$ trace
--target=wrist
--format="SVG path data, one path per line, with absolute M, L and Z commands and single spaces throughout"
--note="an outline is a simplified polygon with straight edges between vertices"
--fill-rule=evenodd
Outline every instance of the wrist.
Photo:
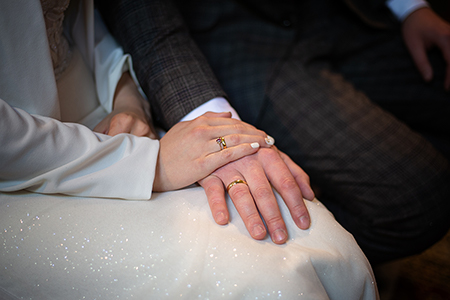
M 127 106 L 133 105 L 138 106 L 142 104 L 145 100 L 139 92 L 138 89 L 129 72 L 128 71 L 123 73 L 119 81 L 118 81 L 114 95 L 113 106 L 115 108 L 118 106 L 128 105 Z
M 123 73 L 117 85 L 116 90 L 114 95 L 113 106 L 114 110 L 122 109 L 131 110 L 144 114 L 147 119 L 150 119 L 150 107 L 148 102 L 140 93 L 137 86 L 128 71 Z

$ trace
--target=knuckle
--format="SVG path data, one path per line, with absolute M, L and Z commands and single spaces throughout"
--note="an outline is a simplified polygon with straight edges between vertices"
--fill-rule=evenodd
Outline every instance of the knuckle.
M 294 219 L 299 219 L 303 216 L 308 215 L 308 210 L 307 212 L 306 206 L 302 205 L 296 205 L 291 209 L 292 213 L 291 214 Z
M 255 159 L 249 158 L 248 156 L 237 160 L 240 161 L 242 160 L 242 164 L 244 168 L 248 170 L 249 173 L 254 174 L 263 174 L 264 171 L 262 169 L 261 164 L 262 166 L 261 162 Z
M 212 174 L 200 180 L 199 181 L 200 185 L 204 188 L 206 193 L 209 195 L 209 191 L 211 191 L 213 192 L 218 190 L 215 190 L 223 185 L 217 183 L 222 181 L 214 174 Z
M 133 121 L 133 117 L 128 114 L 124 113 L 120 113 L 118 114 L 113 116 L 111 120 L 111 123 L 120 124 L 127 124 Z
M 266 149 L 269 151 L 265 151 L 266 155 L 267 155 L 268 159 L 273 160 L 279 160 L 281 159 L 278 153 L 275 149 L 269 148 Z
M 262 165 L 261 161 L 257 158 L 253 156 L 246 156 L 242 158 L 238 161 L 242 161 L 243 166 L 250 172 L 262 172 Z M 263 149 L 259 149 L 260 152 Z
M 228 137 L 229 141 L 230 142 L 232 143 L 230 144 L 236 145 L 240 144 L 240 140 L 241 140 L 239 135 L 237 134 L 233 134 Z
M 213 187 L 213 191 L 210 191 L 210 196 L 208 199 L 210 206 L 213 207 L 221 206 L 223 203 L 222 198 L 218 195 L 220 195 L 218 189 L 214 188 Z
M 265 132 L 261 130 L 257 130 L 257 134 L 263 136 L 263 137 L 267 137 L 268 136 L 266 132 L 265 134 Z
M 236 199 L 244 197 L 248 194 L 248 190 L 245 185 L 241 184 L 238 184 L 234 186 L 229 190 L 229 195 L 234 199 Z
M 253 212 L 249 212 L 244 216 L 248 224 L 256 224 L 261 222 L 261 218 L 258 212 L 256 211 L 251 211 Z
M 209 118 L 203 115 L 202 115 L 198 117 L 193 120 L 193 123 L 197 125 L 198 126 L 200 126 L 204 124 L 207 124 L 207 119 Z
M 307 209 L 302 199 L 301 201 L 292 206 L 291 209 L 295 215 L 297 215 L 299 217 L 307 213 Z
M 281 188 L 284 190 L 292 190 L 298 188 L 297 182 L 293 179 L 295 178 L 288 177 L 286 178 L 284 178 L 281 182 Z
M 258 152 L 258 153 L 262 158 L 263 160 L 270 161 L 276 161 L 281 159 L 281 158 L 276 150 L 272 147 L 268 148 L 261 148 Z
M 210 164 L 208 160 L 200 158 L 201 159 L 197 159 L 196 162 L 197 165 L 201 171 L 202 174 L 206 174 L 210 173 Z
M 234 125 L 234 128 L 235 132 L 240 133 L 244 132 L 245 128 L 245 127 L 242 123 L 238 123 Z
M 139 128 L 137 132 L 138 135 L 141 136 L 146 136 L 151 133 L 149 126 L 145 125 L 141 126 L 139 126 Z
M 272 193 L 272 190 L 266 187 L 258 187 L 260 188 L 256 188 L 252 193 L 256 199 L 264 199 L 270 197 Z
M 192 133 L 197 139 L 197 137 L 199 138 L 205 136 L 206 132 L 207 132 L 208 128 L 207 126 L 199 125 L 201 126 L 196 126 L 192 129 Z
M 266 223 L 269 228 L 276 228 L 281 226 L 284 225 L 284 222 L 281 216 L 282 215 L 276 215 L 264 219 Z
M 233 151 L 230 150 L 232 149 L 226 149 L 219 152 L 220 156 L 221 154 L 222 161 L 230 161 L 233 157 Z

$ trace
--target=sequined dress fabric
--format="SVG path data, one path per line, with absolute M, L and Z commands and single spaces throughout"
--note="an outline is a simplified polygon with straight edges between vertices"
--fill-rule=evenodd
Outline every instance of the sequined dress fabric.
M 352 299 L 377 300 L 376 285 L 369 265 L 351 235 L 344 230 L 320 202 L 306 202 L 313 222 L 309 230 L 298 230 L 290 217 L 288 209 L 277 194 L 283 217 L 286 221 L 290 238 L 284 246 L 276 245 L 268 238 L 258 242 L 250 238 L 234 206 L 230 205 L 231 223 L 224 227 L 214 223 L 203 188 L 197 187 L 179 191 L 156 194 L 151 201 L 121 201 L 45 195 L 0 195 L 0 239 L 3 243 L 0 255 L 0 300 L 2 281 L 7 283 L 9 291 L 26 299 L 207 299 L 324 299 L 347 300 Z

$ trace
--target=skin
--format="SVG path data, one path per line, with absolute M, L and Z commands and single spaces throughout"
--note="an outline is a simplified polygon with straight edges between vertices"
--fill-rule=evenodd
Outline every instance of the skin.
M 153 191 L 168 191 L 184 187 L 194 183 L 210 174 L 220 167 L 248 155 L 255 154 L 260 146 L 271 147 L 265 143 L 266 134 L 250 125 L 231 118 L 231 113 L 215 113 L 209 112 L 191 121 L 177 123 L 160 139 L 160 148 Z M 216 141 L 218 136 L 224 136 L 227 145 L 226 149 L 221 150 Z M 253 148 L 252 143 L 256 143 L 257 147 Z
M 264 239 L 268 230 L 273 241 L 278 244 L 284 243 L 288 239 L 286 226 L 279 209 L 272 187 L 278 190 L 288 207 L 295 222 L 300 229 L 307 229 L 310 225 L 310 218 L 303 199 L 314 200 L 314 193 L 310 187 L 308 175 L 286 155 L 266 141 L 267 135 L 263 132 L 246 123 L 232 118 L 230 113 L 215 113 L 209 112 L 191 121 L 177 123 L 161 139 L 153 191 L 166 191 L 181 188 L 197 182 L 205 189 L 214 220 L 221 225 L 227 224 L 229 220 L 229 212 L 226 204 L 225 191 L 228 184 L 237 179 L 244 179 L 248 184 L 238 184 L 229 189 L 229 194 L 252 237 L 256 239 Z M 155 131 L 149 124 L 148 104 L 138 91 L 129 73 L 124 73 L 116 89 L 113 110 L 94 130 L 111 136 L 121 133 L 129 133 L 139 136 L 156 137 Z M 222 151 L 215 140 L 223 135 L 228 147 Z M 260 212 L 267 225 L 267 230 L 259 214 Z
M 154 186 L 155 191 L 162 191 L 180 188 L 196 181 L 205 189 L 213 217 L 218 224 L 223 225 L 229 223 L 229 213 L 227 208 L 225 194 L 227 185 L 237 179 L 245 180 L 248 184 L 236 184 L 228 192 L 251 236 L 256 239 L 263 239 L 268 233 L 275 243 L 283 245 L 288 239 L 286 226 L 279 209 L 272 187 L 279 192 L 290 211 L 292 217 L 297 226 L 302 229 L 308 229 L 311 221 L 303 199 L 314 200 L 314 194 L 310 186 L 308 175 L 286 155 L 273 146 L 268 145 L 263 142 L 265 134 L 240 121 L 222 122 L 224 120 L 231 120 L 229 113 L 219 114 L 209 113 L 190 122 L 182 122 L 173 127 L 161 140 L 161 147 Z M 440 49 L 447 64 L 444 88 L 450 91 L 450 25 L 429 8 L 422 8 L 410 14 L 402 23 L 402 32 L 405 43 L 420 73 L 425 81 L 432 81 L 433 71 L 427 57 L 427 50 L 435 46 Z M 113 112 L 94 129 L 112 135 L 120 133 L 128 133 L 156 138 L 155 131 L 149 124 L 147 111 L 149 111 L 147 102 L 142 98 L 128 74 L 122 78 L 117 89 Z M 219 136 L 224 136 L 229 147 L 220 152 L 214 138 Z M 250 147 L 251 141 L 257 141 L 266 148 L 257 149 Z M 203 149 L 197 152 L 183 151 L 175 151 L 179 149 Z M 186 169 L 180 169 L 180 165 L 187 165 Z
M 307 229 L 310 225 L 310 217 L 303 199 L 314 200 L 314 194 L 310 186 L 308 175 L 286 155 L 274 147 L 259 150 L 258 152 L 226 165 L 199 182 L 205 189 L 211 210 L 216 223 L 223 225 L 229 222 L 229 213 L 226 205 L 225 194 L 225 186 L 237 179 L 244 179 L 249 185 L 238 184 L 229 189 L 229 195 L 252 237 L 258 240 L 264 239 L 268 231 L 273 242 L 277 244 L 284 244 L 288 238 L 286 226 L 281 214 L 273 191 L 272 186 L 280 193 L 289 210 L 296 225 L 301 229 Z M 267 226 L 265 227 L 259 214 L 260 212 Z
M 403 21 L 402 28 L 402 32 L 405 43 L 416 65 L 424 80 L 427 82 L 431 81 L 433 77 L 433 71 L 431 66 L 427 57 L 427 50 L 433 47 L 436 47 L 440 49 L 447 64 L 444 84 L 444 88 L 448 91 L 450 90 L 450 24 L 438 16 L 435 12 L 428 8 L 421 8 L 412 13 Z
M 94 131 L 106 134 L 113 136 L 120 133 L 130 133 L 137 136 L 146 136 L 155 139 L 157 138 L 154 128 L 150 124 L 150 111 L 149 104 L 142 96 L 139 92 L 129 72 L 125 72 L 120 79 L 117 85 L 114 96 L 113 111 L 94 128 Z

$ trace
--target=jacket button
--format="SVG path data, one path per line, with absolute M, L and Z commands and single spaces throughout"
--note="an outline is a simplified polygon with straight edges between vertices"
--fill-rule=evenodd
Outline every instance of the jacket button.
M 282 25 L 286 27 L 290 27 L 292 24 L 292 22 L 290 20 L 286 19 L 282 21 Z

